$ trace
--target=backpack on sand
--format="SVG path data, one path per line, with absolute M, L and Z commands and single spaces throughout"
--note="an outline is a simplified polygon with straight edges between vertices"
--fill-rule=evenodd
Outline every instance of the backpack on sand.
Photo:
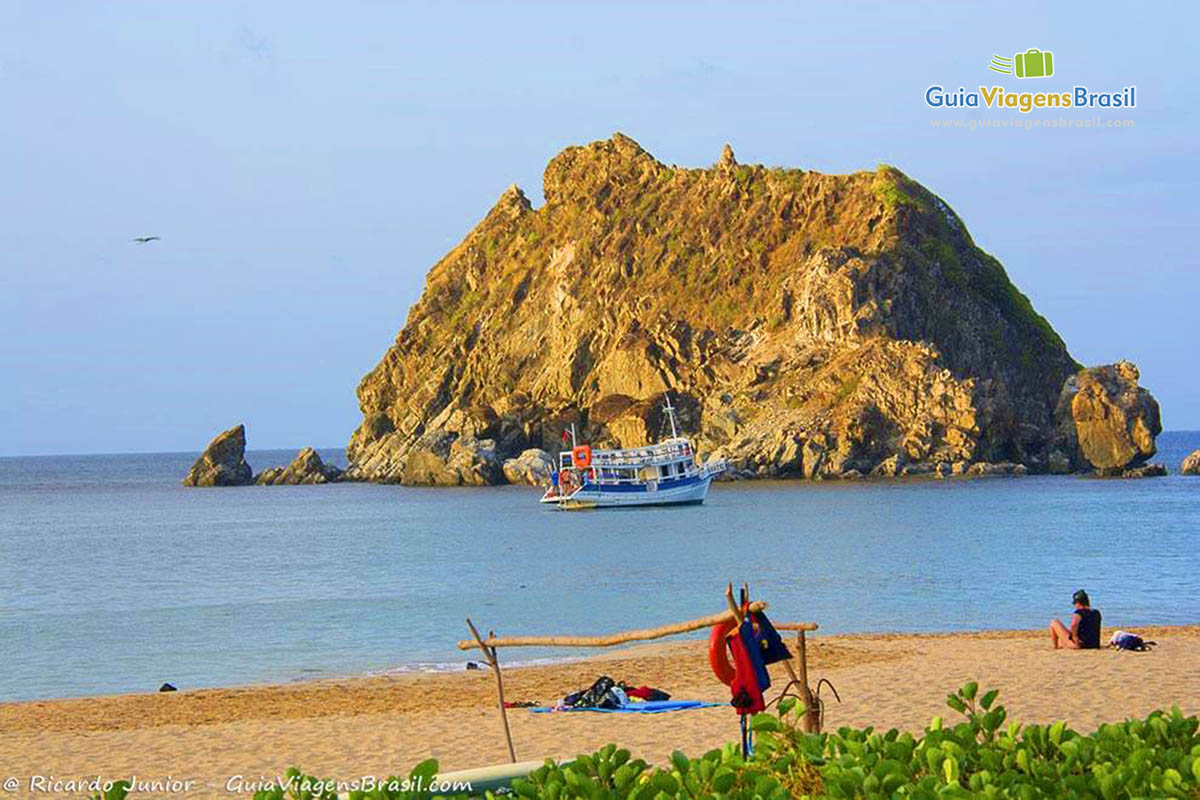
M 1118 630 L 1112 636 L 1109 643 L 1111 647 L 1124 651 L 1147 652 L 1154 646 L 1156 646 L 1156 642 L 1143 640 L 1143 637 L 1136 634 Z

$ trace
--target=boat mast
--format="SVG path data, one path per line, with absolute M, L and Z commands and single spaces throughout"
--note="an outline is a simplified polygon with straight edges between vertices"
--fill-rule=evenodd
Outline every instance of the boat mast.
M 674 407 L 670 404 L 669 393 L 665 395 L 666 402 L 664 408 L 666 411 L 670 422 L 672 439 L 678 438 L 675 415 L 674 414 Z

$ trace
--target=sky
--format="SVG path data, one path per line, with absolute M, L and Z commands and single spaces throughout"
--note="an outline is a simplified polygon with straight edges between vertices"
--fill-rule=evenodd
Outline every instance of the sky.
M 0 2 L 0 455 L 199 450 L 218 431 L 244 421 L 251 449 L 344 445 L 360 418 L 353 389 L 391 343 L 421 291 L 427 270 L 481 219 L 507 186 L 516 182 L 540 205 L 542 169 L 560 149 L 625 132 L 665 163 L 707 167 L 729 141 L 740 161 L 844 173 L 891 163 L 944 198 L 1086 365 L 1131 359 L 1161 404 L 1166 429 L 1200 429 L 1197 221 L 1197 76 L 1193 45 L 1200 12 L 1193 3 L 1137 8 L 1124 4 L 853 4 L 537 4 Z M 952 90 L 998 85 L 1012 91 L 1116 90 L 1136 85 L 1136 109 L 1071 110 L 1070 119 L 1131 120 L 1132 128 L 936 128 L 933 121 L 1053 119 L 1061 112 L 929 108 L 924 92 L 935 83 Z M 987 70 L 992 55 L 1009 56 L 1034 47 L 1054 53 L 1055 76 L 1024 80 Z

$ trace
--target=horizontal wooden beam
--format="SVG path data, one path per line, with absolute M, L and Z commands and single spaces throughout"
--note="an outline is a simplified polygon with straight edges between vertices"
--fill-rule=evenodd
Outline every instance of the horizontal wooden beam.
M 725 612 L 683 622 L 647 629 L 625 631 L 602 636 L 517 636 L 499 637 L 491 636 L 482 642 L 484 646 L 494 648 L 532 646 L 557 647 L 608 647 L 631 642 L 651 640 L 702 629 L 733 619 L 732 611 Z M 806 622 L 802 623 L 773 623 L 776 629 L 813 631 L 817 629 L 817 623 Z M 475 640 L 463 640 L 458 642 L 458 649 L 465 651 L 480 646 Z M 751 611 L 764 611 L 769 605 L 765 602 L 757 601 L 750 604 Z

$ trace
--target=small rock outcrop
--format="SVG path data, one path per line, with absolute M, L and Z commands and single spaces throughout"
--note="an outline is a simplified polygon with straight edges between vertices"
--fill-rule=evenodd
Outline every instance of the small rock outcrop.
M 202 487 L 250 485 L 253 480 L 253 471 L 245 459 L 245 426 L 240 424 L 216 436 L 193 465 L 183 480 L 185 486 Z
M 1050 457 L 1051 466 L 1061 468 L 1067 461 L 1074 471 L 1094 471 L 1102 475 L 1116 476 L 1145 464 L 1156 452 L 1155 438 L 1161 431 L 1160 408 L 1150 392 L 1138 384 L 1140 375 L 1137 366 L 1127 361 L 1085 369 L 1066 379 L 1055 409 L 1055 438 Z
M 730 144 L 726 143 L 723 147 L 720 159 L 717 163 L 717 167 L 721 169 L 728 170 L 738 166 L 734 153 Z
M 980 476 L 1013 475 L 1023 475 L 1027 474 L 1028 470 L 1024 465 L 1007 462 L 993 463 L 979 462 L 971 465 L 967 471 L 967 475 Z
M 551 480 L 551 474 L 554 470 L 554 462 L 552 458 L 546 451 L 539 448 L 531 448 L 524 451 L 516 458 L 508 459 L 504 462 L 503 471 L 505 478 L 510 484 L 527 485 L 548 485 Z
M 342 470 L 335 466 L 324 463 L 319 454 L 311 447 L 304 447 L 287 467 L 276 466 L 265 470 L 256 477 L 254 482 L 259 485 L 308 485 L 335 482 L 341 478 Z
M 1180 473 L 1186 475 L 1200 475 L 1200 450 L 1196 450 L 1187 456 L 1182 462 L 1180 468 Z
M 1128 478 L 1163 477 L 1168 474 L 1167 468 L 1161 464 L 1153 463 L 1137 467 L 1126 469 L 1120 472 L 1119 477 Z

